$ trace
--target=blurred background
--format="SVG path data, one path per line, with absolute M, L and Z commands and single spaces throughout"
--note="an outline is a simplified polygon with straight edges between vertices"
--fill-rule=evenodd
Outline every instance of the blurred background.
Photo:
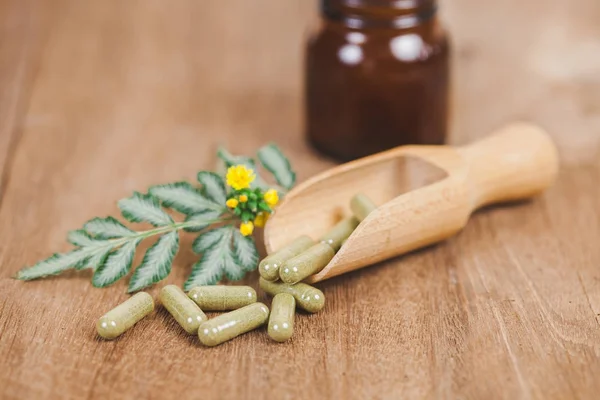
M 15 120 L 9 115 L 28 111 L 24 131 L 33 131 L 41 141 L 51 129 L 54 143 L 74 133 L 97 138 L 84 146 L 102 146 L 104 136 L 123 135 L 122 141 L 157 140 L 185 157 L 192 157 L 198 149 L 188 148 L 190 136 L 197 145 L 212 145 L 216 138 L 238 150 L 256 147 L 256 143 L 275 139 L 285 147 L 304 148 L 303 85 L 305 48 L 309 35 L 319 24 L 319 3 L 315 0 L 158 1 L 5 0 L 0 3 L 2 63 L 0 67 L 4 141 L 8 137 L 6 125 Z M 594 0 L 546 0 L 486 2 L 471 0 L 440 1 L 439 15 L 453 40 L 450 142 L 464 143 L 514 119 L 527 119 L 539 123 L 553 134 L 565 159 L 578 160 L 596 156 L 600 137 L 600 3 Z M 158 154 L 146 154 L 141 146 L 135 163 L 146 164 L 146 157 L 162 157 Z M 313 156 L 301 151 L 297 163 Z M 61 143 L 68 147 L 78 143 Z

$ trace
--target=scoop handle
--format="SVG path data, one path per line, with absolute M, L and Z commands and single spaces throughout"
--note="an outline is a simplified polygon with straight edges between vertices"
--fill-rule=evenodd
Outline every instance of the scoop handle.
M 537 194 L 550 186 L 555 179 L 558 171 L 558 156 L 556 148 L 550 137 L 544 130 L 537 126 L 525 123 L 516 123 L 507 126 L 485 139 L 457 149 L 466 162 L 467 172 L 467 181 L 470 191 L 473 209 L 495 203 L 524 199 Z

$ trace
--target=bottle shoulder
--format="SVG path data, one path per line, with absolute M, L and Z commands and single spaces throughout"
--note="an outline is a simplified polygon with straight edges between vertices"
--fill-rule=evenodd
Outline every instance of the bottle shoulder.
M 309 56 L 330 59 L 336 58 L 343 64 L 350 64 L 357 65 L 364 62 L 373 63 L 419 64 L 428 62 L 434 59 L 447 57 L 450 50 L 450 42 L 447 32 L 439 23 L 410 29 L 374 29 L 356 30 L 347 28 L 334 23 L 325 22 L 310 38 L 307 45 Z

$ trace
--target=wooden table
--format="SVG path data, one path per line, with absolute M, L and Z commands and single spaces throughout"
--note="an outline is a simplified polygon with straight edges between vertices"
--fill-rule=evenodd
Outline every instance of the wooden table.
M 302 44 L 308 27 L 316 20 L 317 1 L 299 0 L 158 1 L 112 0 L 0 0 L 0 397 L 8 399 L 59 398 L 225 398 L 240 399 L 315 398 L 362 399 L 388 398 L 539 399 L 598 398 L 600 380 L 600 3 L 596 0 L 544 0 L 488 2 L 473 0 L 444 1 L 443 14 L 453 34 L 455 47 L 453 143 L 466 143 L 514 119 L 527 119 L 546 127 L 560 148 L 562 167 L 558 183 L 541 197 L 529 203 L 489 209 L 475 215 L 463 233 L 441 245 L 321 284 L 329 302 L 323 313 L 298 316 L 295 338 L 285 345 L 271 342 L 264 331 L 257 331 L 210 350 L 185 335 L 162 308 L 117 340 L 107 343 L 96 338 L 94 324 L 99 315 L 125 299 L 126 279 L 105 290 L 91 287 L 90 272 L 69 273 L 50 279 L 24 283 L 10 278 L 20 269 L 56 251 L 68 250 L 64 235 L 93 216 L 117 215 L 115 201 L 151 184 L 194 178 L 196 170 L 213 167 L 215 146 L 220 143 L 242 153 L 273 139 L 289 154 L 302 180 L 333 165 L 306 146 L 302 136 L 301 91 Z M 189 249 L 190 238 L 184 235 L 182 251 L 167 282 L 181 284 L 196 258 Z M 255 273 L 245 281 L 256 287 Z

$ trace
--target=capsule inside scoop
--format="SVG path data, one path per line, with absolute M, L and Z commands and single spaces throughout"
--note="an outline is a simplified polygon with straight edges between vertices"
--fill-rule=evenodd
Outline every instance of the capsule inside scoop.
M 398 149 L 345 164 L 316 176 L 301 184 L 288 193 L 266 226 L 264 240 L 268 253 L 301 235 L 319 239 L 341 221 L 353 215 L 350 205 L 350 199 L 358 193 L 365 193 L 378 208 L 370 214 L 375 218 L 385 219 L 386 204 L 410 192 L 426 190 L 428 186 L 443 182 L 449 175 L 445 170 L 419 157 L 399 154 Z M 367 241 L 353 242 L 354 237 L 363 235 L 366 228 L 369 236 L 377 230 L 368 221 L 372 219 L 367 217 L 364 224 L 360 224 L 347 240 L 347 245 L 341 248 L 325 268 L 319 272 L 306 278 L 305 282 L 314 283 L 366 265 L 387 256 L 383 251 L 378 257 L 368 257 Z

